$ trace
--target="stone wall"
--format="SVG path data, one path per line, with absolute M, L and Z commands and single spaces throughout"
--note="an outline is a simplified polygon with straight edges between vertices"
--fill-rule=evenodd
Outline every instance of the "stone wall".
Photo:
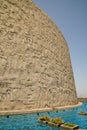
M 62 106 L 75 104 L 77 103 L 77 99 L 74 81 L 72 69 L 69 52 L 66 41 L 60 31 L 57 27 L 46 14 L 45 14 L 30 0 L 0 0 L 0 110 L 11 110 L 30 109 L 41 108 Z

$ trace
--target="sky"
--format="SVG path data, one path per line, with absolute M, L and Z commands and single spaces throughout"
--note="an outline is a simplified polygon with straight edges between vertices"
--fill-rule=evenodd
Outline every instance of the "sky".
M 80 97 L 87 97 L 87 0 L 33 0 L 39 7 L 40 8 L 46 13 L 59 28 L 64 36 L 66 40 L 69 47 L 69 48 L 71 59 L 73 71 L 75 82 L 75 84 L 77 92 L 77 96 Z

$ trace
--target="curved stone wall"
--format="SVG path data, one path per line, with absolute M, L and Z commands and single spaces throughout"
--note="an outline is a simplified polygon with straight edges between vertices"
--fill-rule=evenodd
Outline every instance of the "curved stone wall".
M 47 15 L 42 12 L 31 0 L 0 0 L 0 110 L 7 110 L 30 109 L 50 107 L 55 107 L 75 104 L 77 103 L 77 99 L 74 81 L 71 63 L 69 54 L 69 50 L 68 48 L 65 40 L 59 29 L 57 27 L 50 19 Z

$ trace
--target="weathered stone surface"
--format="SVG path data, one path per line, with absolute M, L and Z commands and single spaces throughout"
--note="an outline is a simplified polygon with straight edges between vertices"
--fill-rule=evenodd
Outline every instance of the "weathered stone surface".
M 77 99 L 74 81 L 71 63 L 69 54 L 69 50 L 67 46 L 66 42 L 63 36 L 60 31 L 55 24 L 51 21 L 49 17 L 45 14 L 30 0 L 0 0 L 0 110 L 23 109 L 29 109 L 51 107 L 56 107 L 66 105 L 70 105 L 75 104 L 77 103 Z

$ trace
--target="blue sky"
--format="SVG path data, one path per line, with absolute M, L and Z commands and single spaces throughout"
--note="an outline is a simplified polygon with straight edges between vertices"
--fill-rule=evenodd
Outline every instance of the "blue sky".
M 50 17 L 59 28 L 63 34 L 66 40 L 69 47 L 71 59 L 73 70 L 74 75 L 75 83 L 76 88 L 78 97 L 87 97 L 87 0 L 32 0 Z

